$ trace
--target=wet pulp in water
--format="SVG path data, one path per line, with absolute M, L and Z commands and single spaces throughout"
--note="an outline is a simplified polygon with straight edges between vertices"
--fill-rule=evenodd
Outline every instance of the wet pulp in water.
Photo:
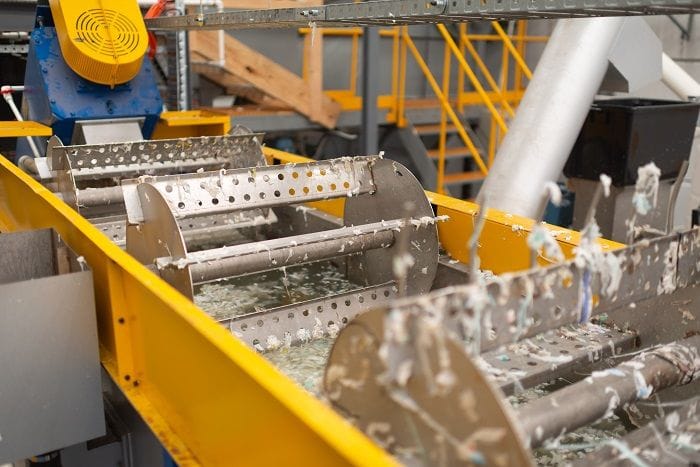
M 235 278 L 197 286 L 195 290 L 195 303 L 215 319 L 219 320 L 253 312 L 259 309 L 271 308 L 349 291 L 358 286 L 348 281 L 340 270 L 331 263 L 325 262 L 272 271 L 267 273 Z M 264 354 L 271 363 L 310 393 L 319 395 L 322 376 L 333 340 L 329 338 L 323 338 L 289 348 L 281 348 Z M 542 448 L 533 451 L 538 465 L 559 465 L 579 458 L 592 449 L 568 449 L 567 445 L 586 445 L 597 446 L 609 439 L 623 437 L 627 430 L 615 415 L 609 418 L 567 434 L 560 439 L 558 445 L 550 449 Z M 552 389 L 550 385 L 544 384 L 507 398 L 513 407 L 517 407 L 549 393 Z

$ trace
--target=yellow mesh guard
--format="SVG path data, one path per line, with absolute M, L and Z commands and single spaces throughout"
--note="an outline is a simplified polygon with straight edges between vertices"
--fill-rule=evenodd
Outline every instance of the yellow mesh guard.
M 130 81 L 139 72 L 148 44 L 147 31 L 136 0 L 49 0 L 50 5 L 63 57 L 72 70 L 82 77 L 92 82 L 112 86 Z

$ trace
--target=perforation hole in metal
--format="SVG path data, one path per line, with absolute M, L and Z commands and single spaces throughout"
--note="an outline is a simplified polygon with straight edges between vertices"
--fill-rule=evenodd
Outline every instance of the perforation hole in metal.
M 177 177 L 158 177 L 153 184 L 163 195 L 178 216 L 197 215 L 204 212 L 220 212 L 268 207 L 363 194 L 374 190 L 371 172 L 372 158 L 359 158 L 354 160 L 345 160 L 299 165 L 264 167 L 184 175 Z
M 153 141 L 138 143 L 119 143 L 104 145 L 69 146 L 57 149 L 65 151 L 75 171 L 79 173 L 90 173 L 109 167 L 129 167 L 145 165 L 157 168 L 186 163 L 192 164 L 196 163 L 206 168 L 218 164 L 223 164 L 242 154 L 256 155 L 259 150 L 257 135 L 238 135 L 223 137 L 206 137 L 171 140 Z
M 371 302 L 370 297 L 375 301 L 384 297 L 396 295 L 396 287 L 392 285 L 383 285 L 368 291 L 355 291 L 321 299 L 310 303 L 286 306 L 276 309 L 271 309 L 265 312 L 235 318 L 227 327 L 251 344 L 253 339 L 265 341 L 272 334 L 283 340 L 285 331 L 295 336 L 298 329 L 304 328 L 309 330 L 315 327 L 319 321 L 324 324 L 324 333 L 328 334 L 330 329 L 340 325 L 344 326 L 352 319 L 369 306 L 376 306 Z M 329 311 L 333 310 L 325 320 L 321 317 Z M 366 302 L 365 306 L 359 305 Z

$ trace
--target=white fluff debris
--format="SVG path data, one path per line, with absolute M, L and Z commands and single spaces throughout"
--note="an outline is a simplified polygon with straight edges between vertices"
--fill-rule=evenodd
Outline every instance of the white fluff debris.
M 540 250 L 543 250 L 544 254 L 548 259 L 560 262 L 565 259 L 564 255 L 558 242 L 553 237 L 548 229 L 541 224 L 537 224 L 532 230 L 527 239 L 528 247 L 534 252 L 539 255 Z
M 652 394 L 654 389 L 652 385 L 648 385 L 644 377 L 640 371 L 634 369 L 633 375 L 637 394 L 637 398 L 642 399 L 648 399 Z
M 605 174 L 601 174 L 600 177 L 600 181 L 603 188 L 604 195 L 606 198 L 610 196 L 610 190 L 612 182 L 612 178 Z
M 678 253 L 678 242 L 675 241 L 670 243 L 669 247 L 664 255 L 664 271 L 660 282 L 657 288 L 657 292 L 659 295 L 666 294 L 670 294 L 675 291 L 677 286 L 676 281 L 676 266 L 678 259 L 677 257 Z
M 604 253 L 600 245 L 596 240 L 600 237 L 600 230 L 597 223 L 594 222 L 583 230 L 581 237 L 581 243 L 574 250 L 574 262 L 579 269 L 587 269 L 594 273 L 601 274 L 602 290 L 609 296 L 617 291 L 622 277 L 622 273 L 619 259 L 611 253 Z
M 632 201 L 636 213 L 640 215 L 646 215 L 657 203 L 659 183 L 661 172 L 659 168 L 652 162 L 644 166 L 638 168 L 638 178 L 635 187 L 635 192 Z
M 87 263 L 84 257 L 82 256 L 78 256 L 76 259 L 76 260 L 79 265 L 81 269 L 81 271 L 85 271 L 87 268 Z
M 269 335 L 267 338 L 266 343 L 266 347 L 267 351 L 275 350 L 281 347 L 282 346 L 282 342 L 274 335 Z
M 313 49 L 315 42 L 315 40 L 317 32 L 317 23 L 314 21 L 309 21 L 308 25 L 311 30 L 311 46 Z
M 415 264 L 415 260 L 413 256 L 408 253 L 403 253 L 405 254 L 396 255 L 393 260 L 392 265 L 393 272 L 395 277 L 399 278 L 403 278 L 407 276 L 408 272 Z
M 597 239 L 601 236 L 598 224 L 594 221 L 585 227 L 582 233 L 580 244 L 574 250 L 576 266 L 584 272 L 580 289 L 579 304 L 581 322 L 587 322 L 591 314 L 593 293 L 592 288 L 592 279 L 594 274 L 600 274 L 601 292 L 607 297 L 613 296 L 619 288 L 622 274 L 619 258 L 611 253 L 604 253 Z
M 557 207 L 561 205 L 562 201 L 562 193 L 560 188 L 558 184 L 553 182 L 545 182 L 545 191 L 548 195 L 549 199 L 553 205 L 557 206 Z

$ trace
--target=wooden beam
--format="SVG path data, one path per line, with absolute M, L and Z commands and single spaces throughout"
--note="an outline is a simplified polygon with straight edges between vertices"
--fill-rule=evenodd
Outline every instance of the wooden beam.
M 341 109 L 339 104 L 322 93 L 318 97 L 320 101 L 320 109 L 313 110 L 312 97 L 307 84 L 303 79 L 294 73 L 227 34 L 225 38 L 225 68 L 228 73 L 253 85 L 270 96 L 282 102 L 314 122 L 318 123 L 327 128 L 334 128 Z M 190 42 L 190 49 L 208 60 L 215 60 L 218 49 L 218 39 L 216 33 L 209 33 L 202 31 L 194 31 L 189 34 Z
M 322 100 L 324 96 L 323 89 L 323 34 L 317 34 L 313 32 L 311 34 L 307 34 L 304 39 L 304 55 L 307 68 L 305 79 L 306 80 L 311 101 L 311 111 L 315 114 L 322 112 Z
M 285 104 L 280 101 L 269 96 L 251 84 L 235 76 L 218 66 L 204 63 L 207 60 L 198 53 L 192 53 L 192 61 L 191 65 L 192 71 L 198 74 L 217 85 L 225 89 L 226 93 L 232 95 L 242 97 L 250 101 L 269 108 L 276 108 L 280 109 L 289 108 Z M 202 61 L 195 61 L 196 58 Z

